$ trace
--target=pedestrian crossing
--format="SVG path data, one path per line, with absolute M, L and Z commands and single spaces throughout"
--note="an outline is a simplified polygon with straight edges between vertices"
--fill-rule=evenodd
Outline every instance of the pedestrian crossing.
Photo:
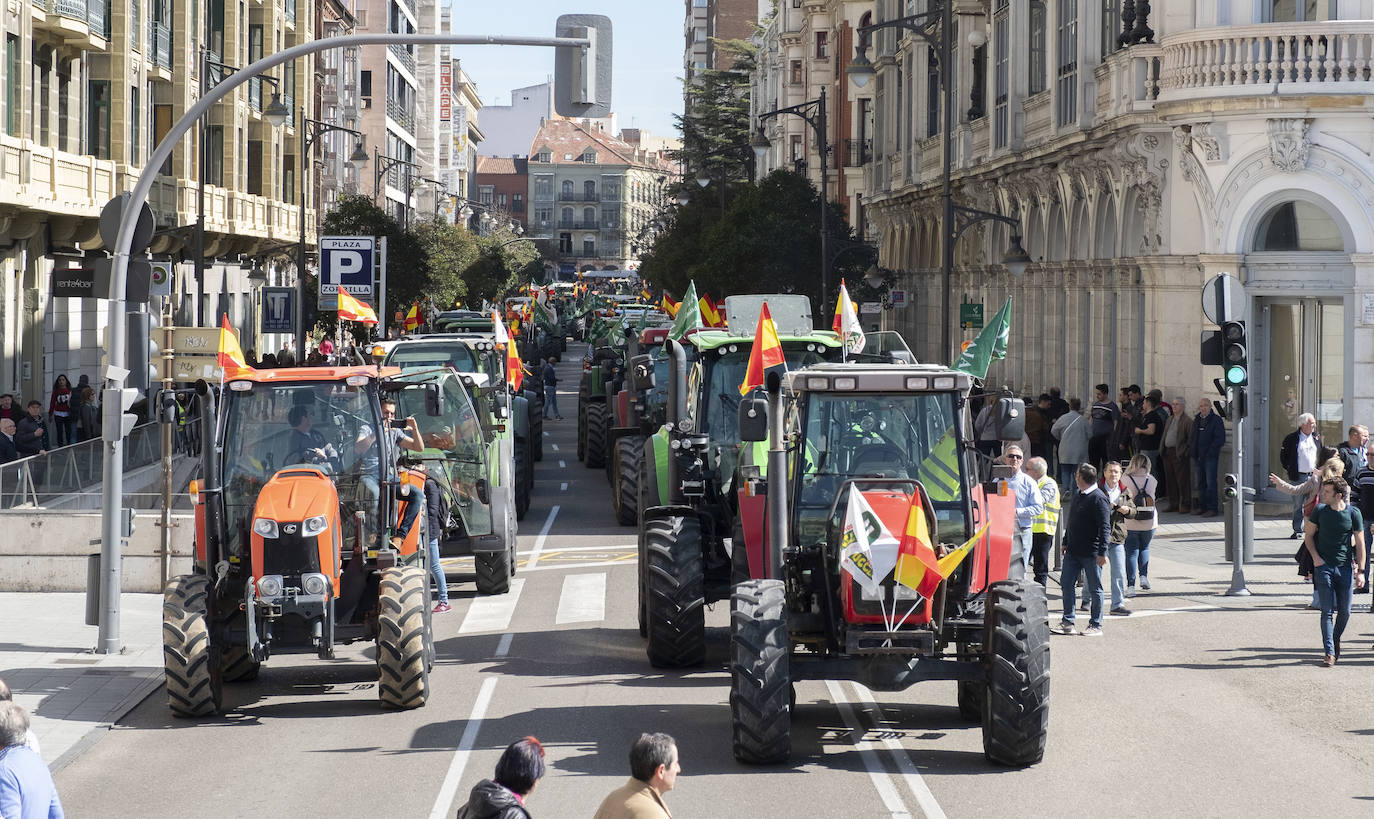
M 586 574 L 573 574 L 565 577 L 563 583 L 554 623 L 561 625 L 569 623 L 599 622 L 605 618 L 606 572 Z
M 469 634 L 489 632 L 504 632 L 509 628 L 526 581 L 521 578 L 512 579 L 510 591 L 501 595 L 479 596 L 474 598 L 459 629 L 459 634 Z

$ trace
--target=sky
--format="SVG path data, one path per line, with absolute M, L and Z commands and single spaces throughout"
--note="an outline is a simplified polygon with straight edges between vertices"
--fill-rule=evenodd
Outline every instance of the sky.
M 655 135 L 678 136 L 673 115 L 682 113 L 682 77 L 684 6 L 680 0 L 547 0 L 452 0 L 455 34 L 490 35 L 554 36 L 557 16 L 569 13 L 603 14 L 611 18 L 613 49 L 612 109 L 617 115 L 619 128 L 642 127 Z M 511 89 L 540 84 L 553 75 L 554 49 L 508 46 L 461 46 L 454 49 L 467 75 L 476 83 L 483 105 L 509 105 Z

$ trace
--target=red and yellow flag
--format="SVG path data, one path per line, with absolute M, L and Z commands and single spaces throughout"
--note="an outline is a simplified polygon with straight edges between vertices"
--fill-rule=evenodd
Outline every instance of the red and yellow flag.
M 665 292 L 661 299 L 660 305 L 663 311 L 671 317 L 675 318 L 681 303 L 672 301 Z
M 703 294 L 698 301 L 699 310 L 704 324 L 708 327 L 717 328 L 725 326 L 721 316 L 717 310 L 714 302 L 710 299 L 709 294 Z
M 764 385 L 767 372 L 774 367 L 785 368 L 785 359 L 774 323 L 765 300 L 761 307 L 755 338 L 752 346 L 744 380 L 739 389 L 742 396 L 746 395 L 753 389 Z
M 506 356 L 507 380 L 514 390 L 520 391 L 524 376 L 523 365 L 518 350 L 518 344 L 513 340 L 506 345 Z
M 641 291 L 641 297 L 643 302 L 648 303 L 652 303 L 652 293 L 648 287 L 644 287 Z
M 360 322 L 367 324 L 378 324 L 378 319 L 374 311 L 368 306 L 362 303 L 341 288 L 338 292 L 337 309 L 339 319 Z
M 406 316 L 404 322 L 404 329 L 408 332 L 412 332 L 420 327 L 421 322 L 418 300 L 412 306 Z
M 238 369 L 245 370 L 252 369 L 247 364 L 236 334 L 229 323 L 227 315 L 223 315 L 221 325 L 217 353 L 217 364 L 226 371 Z
M 928 525 L 919 492 L 913 495 L 905 529 L 900 539 L 898 558 L 894 573 L 894 580 L 928 598 L 932 596 L 943 578 L 937 557 L 932 544 Z

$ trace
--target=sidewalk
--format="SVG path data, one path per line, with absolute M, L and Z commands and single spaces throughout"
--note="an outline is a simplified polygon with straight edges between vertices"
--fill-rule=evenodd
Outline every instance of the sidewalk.
M 85 625 L 85 595 L 81 593 L 0 593 L 0 675 L 13 690 L 15 701 L 28 710 L 46 762 L 57 772 L 162 684 L 161 594 L 124 594 L 121 598 L 121 637 L 125 652 L 114 655 L 95 654 L 92 650 L 98 640 L 98 627 Z

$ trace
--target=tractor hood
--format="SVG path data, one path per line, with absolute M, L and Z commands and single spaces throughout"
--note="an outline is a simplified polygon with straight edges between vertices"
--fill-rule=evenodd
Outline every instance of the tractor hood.
M 338 514 L 338 497 L 333 480 L 321 470 L 310 468 L 295 467 L 278 471 L 261 490 L 256 501 L 254 517 L 281 522 L 298 522 L 313 516 Z

